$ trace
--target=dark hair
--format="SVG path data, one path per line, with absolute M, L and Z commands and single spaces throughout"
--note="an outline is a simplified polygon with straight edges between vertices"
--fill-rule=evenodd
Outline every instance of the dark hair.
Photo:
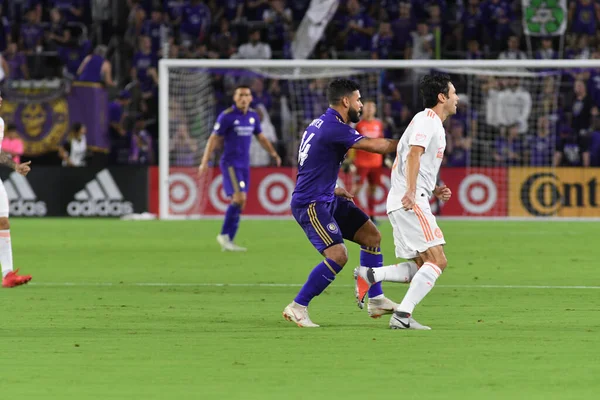
M 429 75 L 425 75 L 421 80 L 420 85 L 420 92 L 423 99 L 423 104 L 425 108 L 432 108 L 438 104 L 438 96 L 441 92 L 447 98 L 449 94 L 449 83 L 451 83 L 450 75 L 445 74 L 433 74 Z
M 335 105 L 339 104 L 342 98 L 350 96 L 354 91 L 360 90 L 359 84 L 351 80 L 342 78 L 340 79 L 336 79 L 330 82 L 327 88 L 327 99 L 330 105 Z
M 239 84 L 235 86 L 234 91 L 233 93 L 235 94 L 236 93 L 238 89 L 246 89 L 251 90 L 250 86 L 247 84 Z
M 15 124 L 11 123 L 9 123 L 8 125 L 7 123 L 5 130 L 6 128 L 6 132 L 14 131 L 18 129 L 17 128 Z

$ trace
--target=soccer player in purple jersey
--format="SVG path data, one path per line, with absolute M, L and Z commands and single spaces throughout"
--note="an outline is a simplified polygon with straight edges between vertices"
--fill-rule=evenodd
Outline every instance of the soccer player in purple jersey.
M 342 188 L 335 188 L 341 164 L 350 148 L 359 149 L 375 153 L 386 154 L 395 151 L 398 141 L 381 138 L 366 138 L 347 124 L 358 122 L 363 105 L 357 83 L 346 79 L 336 79 L 330 83 L 327 89 L 327 98 L 330 106 L 324 114 L 312 121 L 303 134 L 299 152 L 297 180 L 291 203 L 292 213 L 312 244 L 325 259 L 312 270 L 307 281 L 293 301 L 283 311 L 284 318 L 302 327 L 319 327 L 310 320 L 307 309 L 309 302 L 327 288 L 348 261 L 344 238 L 361 245 L 360 265 L 374 268 L 383 266 L 383 259 L 380 248 L 381 235 L 371 220 L 352 200 L 352 195 Z M 369 316 L 376 318 L 394 311 L 395 303 L 384 296 L 381 286 L 371 286 L 369 293 Z
M 252 97 L 250 88 L 245 85 L 240 85 L 235 88 L 233 99 L 234 105 L 222 112 L 218 117 L 206 147 L 198 172 L 201 177 L 208 169 L 208 162 L 215 148 L 223 148 L 220 164 L 223 180 L 223 187 L 227 196 L 231 198 L 231 202 L 226 212 L 221 232 L 217 237 L 217 241 L 221 246 L 223 251 L 246 251 L 246 249 L 235 244 L 234 239 L 238 229 L 240 217 L 245 205 L 247 198 L 246 194 L 249 188 L 250 168 L 249 154 L 252 137 L 254 134 L 261 145 L 274 159 L 277 166 L 281 166 L 281 159 L 270 142 L 262 133 L 259 117 L 256 111 L 250 108 Z

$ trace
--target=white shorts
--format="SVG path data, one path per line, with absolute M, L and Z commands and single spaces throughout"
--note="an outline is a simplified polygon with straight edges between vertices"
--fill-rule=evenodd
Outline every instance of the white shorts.
M 8 217 L 9 215 L 9 202 L 6 190 L 1 180 L 0 181 L 0 217 Z
M 432 247 L 445 244 L 443 233 L 437 224 L 435 216 L 432 214 L 429 202 L 427 196 L 421 196 L 417 193 L 417 201 L 414 209 L 409 211 L 402 209 L 392 211 L 388 215 L 390 221 L 393 228 L 393 233 L 396 257 L 408 259 L 416 258 L 421 253 Z

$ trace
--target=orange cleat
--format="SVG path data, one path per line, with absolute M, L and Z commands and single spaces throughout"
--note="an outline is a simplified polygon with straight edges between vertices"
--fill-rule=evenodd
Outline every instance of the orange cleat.
M 32 277 L 31 275 L 18 275 L 18 268 L 16 271 L 12 271 L 7 274 L 2 280 L 2 287 L 9 288 L 18 286 L 23 285 L 31 281 Z

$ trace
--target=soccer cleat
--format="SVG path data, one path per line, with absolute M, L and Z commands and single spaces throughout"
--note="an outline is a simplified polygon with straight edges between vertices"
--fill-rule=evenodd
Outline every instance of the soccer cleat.
M 221 248 L 223 252 L 227 251 L 236 252 L 245 252 L 247 249 L 243 247 L 237 245 L 232 242 L 227 234 L 219 234 L 216 239 L 217 241 L 221 246 Z
M 395 313 L 394 312 L 398 305 L 390 299 L 384 297 L 380 299 L 369 299 L 368 304 L 368 313 L 371 318 L 380 318 L 382 315 Z
M 18 275 L 18 269 L 15 271 L 10 271 L 2 280 L 2 287 L 9 288 L 18 286 L 23 285 L 27 283 L 32 279 L 31 275 Z
M 391 329 L 401 329 L 424 330 L 432 330 L 429 326 L 422 325 L 412 318 L 410 314 L 403 312 L 395 311 L 391 318 L 389 325 Z
M 320 326 L 311 321 L 306 307 L 299 305 L 292 301 L 283 311 L 283 316 L 287 321 L 294 322 L 299 327 L 312 328 L 316 328 Z
M 357 306 L 361 309 L 365 308 L 364 307 L 364 300 L 366 296 L 371 285 L 362 275 L 367 268 L 361 267 L 359 266 L 354 269 L 355 289 L 355 297 L 357 302 Z

